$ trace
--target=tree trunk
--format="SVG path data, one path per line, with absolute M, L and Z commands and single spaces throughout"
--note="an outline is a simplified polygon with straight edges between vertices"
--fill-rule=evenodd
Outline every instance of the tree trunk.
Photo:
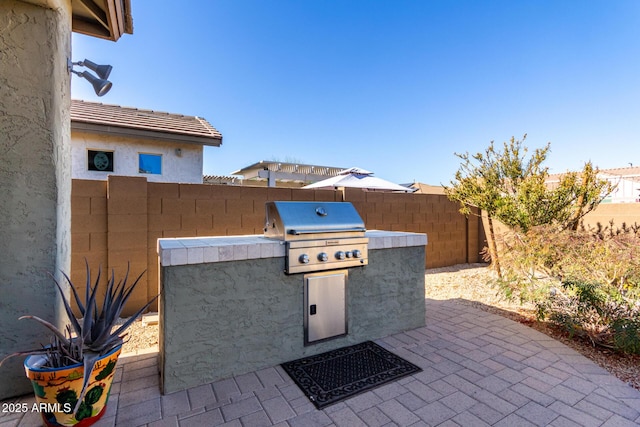
M 489 232 L 489 252 L 491 257 L 493 269 L 497 272 L 499 278 L 502 278 L 500 264 L 499 260 L 495 234 L 492 217 L 489 215 L 487 215 L 488 224 Z
M 584 207 L 585 203 L 585 198 L 584 193 L 589 183 L 589 175 L 585 169 L 582 175 L 582 185 L 580 189 L 580 193 L 576 202 L 576 207 L 573 215 L 569 223 L 569 229 L 573 231 L 577 231 Z

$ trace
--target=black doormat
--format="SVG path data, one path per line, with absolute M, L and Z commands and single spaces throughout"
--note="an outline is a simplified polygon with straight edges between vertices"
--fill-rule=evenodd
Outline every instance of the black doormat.
M 370 341 L 285 363 L 281 366 L 311 401 L 319 410 L 323 408 L 413 373 L 423 371 L 419 367 L 405 360 Z

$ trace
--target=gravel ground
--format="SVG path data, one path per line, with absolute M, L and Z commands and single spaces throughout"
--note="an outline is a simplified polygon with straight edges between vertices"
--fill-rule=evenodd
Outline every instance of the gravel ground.
M 511 302 L 502 297 L 497 289 L 487 283 L 494 277 L 491 270 L 484 264 L 463 264 L 453 266 L 426 270 L 425 278 L 426 298 L 439 300 L 450 299 L 458 299 L 460 303 L 470 305 L 508 318 L 534 328 L 566 344 L 590 359 L 636 389 L 640 390 L 640 357 L 618 354 L 608 350 L 594 347 L 588 342 L 568 338 L 566 334 L 553 326 L 536 320 L 533 305 L 521 305 L 517 302 Z M 158 324 L 152 313 L 135 322 L 129 329 L 123 349 L 123 353 L 144 353 L 158 350 Z
M 152 318 L 157 315 L 155 313 L 151 313 L 143 316 L 143 317 L 133 322 L 131 326 L 127 329 L 127 333 L 124 339 L 125 343 L 124 343 L 122 352 L 131 354 L 144 353 L 158 350 L 158 326 L 157 321 L 147 321 L 150 317 Z M 120 319 L 119 325 L 127 319 Z

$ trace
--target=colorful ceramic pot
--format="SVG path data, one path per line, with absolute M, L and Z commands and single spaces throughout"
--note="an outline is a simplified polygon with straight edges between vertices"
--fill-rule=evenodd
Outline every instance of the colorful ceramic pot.
M 34 389 L 38 410 L 42 416 L 46 426 L 71 426 L 82 427 L 92 425 L 104 414 L 114 375 L 116 363 L 121 350 L 121 345 L 104 356 L 95 363 L 84 399 L 75 415 L 72 413 L 82 389 L 84 368 L 82 364 L 58 368 L 41 367 L 45 362 L 45 356 L 37 355 L 27 357 L 24 363 L 26 373 L 31 382 Z

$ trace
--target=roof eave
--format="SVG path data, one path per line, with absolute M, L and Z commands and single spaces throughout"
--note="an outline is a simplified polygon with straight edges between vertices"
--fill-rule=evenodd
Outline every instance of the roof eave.
M 76 6 L 72 11 L 72 29 L 74 32 L 105 39 L 107 40 L 116 41 L 124 34 L 133 34 L 133 24 L 130 0 L 104 0 L 104 9 L 93 0 L 73 0 L 72 7 Z
M 73 130 L 97 134 L 110 135 L 114 136 L 139 138 L 148 140 L 185 143 L 218 147 L 222 144 L 222 138 L 208 137 L 193 135 L 189 135 L 167 132 L 163 132 L 146 130 L 108 125 L 103 125 L 92 123 L 81 122 L 72 120 L 71 125 L 71 129 Z

